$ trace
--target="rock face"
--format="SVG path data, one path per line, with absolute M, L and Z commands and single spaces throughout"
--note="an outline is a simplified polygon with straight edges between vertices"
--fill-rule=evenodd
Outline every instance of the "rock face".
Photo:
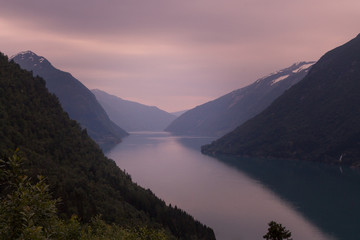
M 300 82 L 292 87 L 276 100 L 265 110 L 230 133 L 209 145 L 203 147 L 201 151 L 211 154 L 227 154 L 307 160 L 356 165 L 360 165 L 360 110 L 359 106 L 360 100 L 360 34 L 355 39 L 326 53 L 311 69 L 306 77 Z
M 109 119 L 106 113 L 89 89 L 88 89 L 79 81 L 69 73 L 57 69 L 46 59 L 30 51 L 22 52 L 11 58 L 14 61 L 19 64 L 22 68 L 33 72 L 34 76 L 38 75 L 46 81 L 46 85 L 49 91 L 58 97 L 63 108 L 69 115 L 73 119 L 79 122 L 83 128 L 86 128 L 89 135 L 104 149 L 112 146 L 120 142 L 122 137 L 127 136 L 127 132 L 122 129 Z
M 266 108 L 279 96 L 286 90 L 296 83 L 303 79 L 314 62 L 298 62 L 289 67 L 262 78 L 250 85 L 232 92 L 212 101 L 199 106 L 184 113 L 169 125 L 165 130 L 177 134 L 191 135 L 212 136 L 220 137 L 231 131 Z
M 149 106 L 135 102 L 122 99 L 118 97 L 97 89 L 91 90 L 99 102 L 105 110 L 112 121 L 123 128 L 127 131 L 163 131 L 169 124 L 172 121 L 176 118 L 176 116 L 160 109 L 154 106 Z

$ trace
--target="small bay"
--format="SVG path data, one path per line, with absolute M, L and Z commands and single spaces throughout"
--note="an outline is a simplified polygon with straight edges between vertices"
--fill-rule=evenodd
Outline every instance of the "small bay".
M 281 223 L 292 232 L 294 240 L 309 239 L 316 240 L 339 239 L 360 239 L 360 221 L 356 221 L 360 213 L 360 174 L 355 170 L 345 167 L 334 166 L 296 161 L 268 160 L 225 157 L 215 158 L 200 154 L 200 146 L 214 140 L 210 138 L 176 136 L 162 132 L 134 132 L 121 143 L 107 153 L 108 157 L 114 160 L 119 167 L 126 170 L 132 177 L 133 181 L 146 188 L 150 188 L 156 195 L 165 201 L 186 211 L 198 220 L 214 229 L 217 239 L 221 240 L 250 239 L 261 239 L 267 230 L 267 223 L 273 220 Z

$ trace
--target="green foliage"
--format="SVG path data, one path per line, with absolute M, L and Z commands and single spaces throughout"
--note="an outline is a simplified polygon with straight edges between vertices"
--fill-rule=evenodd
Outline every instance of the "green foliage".
M 16 151 L 14 155 L 6 160 L 0 159 L 0 171 L 2 191 L 6 191 L 7 195 L 1 194 L 0 203 L 0 238 L 3 240 L 23 239 L 21 240 L 43 240 L 47 239 L 68 240 L 87 240 L 118 239 L 135 240 L 139 239 L 150 240 L 165 240 L 174 238 L 171 235 L 160 229 L 152 229 L 148 227 L 141 227 L 123 228 L 116 225 L 108 225 L 98 216 L 93 218 L 90 224 L 81 226 L 79 219 L 74 215 L 67 221 L 59 219 L 56 213 L 56 205 L 60 200 L 53 200 L 48 187 L 43 177 L 38 177 L 37 183 L 31 183 L 31 179 L 23 174 L 21 166 L 21 159 Z
M 269 240 L 292 240 L 291 236 L 291 232 L 289 231 L 284 227 L 280 224 L 276 223 L 275 221 L 271 221 L 268 225 L 269 225 L 268 231 L 263 237 L 264 239 Z
M 58 232 L 59 226 L 65 224 L 56 216 L 56 204 L 59 200 L 54 200 L 49 192 L 49 186 L 45 183 L 45 179 L 39 175 L 37 182 L 33 184 L 30 178 L 25 175 L 21 167 L 21 160 L 16 151 L 13 156 L 5 160 L 0 159 L 1 192 L 0 203 L 0 238 L 4 240 L 21 239 L 67 239 L 60 236 L 67 235 L 67 231 Z M 66 230 L 69 228 L 64 228 L 61 230 Z
M 45 176 L 50 186 L 50 190 L 55 198 L 63 200 L 58 205 L 58 215 L 63 219 L 69 219 L 73 215 L 77 215 L 83 223 L 88 222 L 100 213 L 107 224 L 117 224 L 123 227 L 146 226 L 157 229 L 162 228 L 170 232 L 179 239 L 215 239 L 213 231 L 200 223 L 183 211 L 167 206 L 165 202 L 156 197 L 150 190 L 146 190 L 131 181 L 131 177 L 123 171 L 119 169 L 113 161 L 105 157 L 100 148 L 75 121 L 71 120 L 61 107 L 57 98 L 47 91 L 44 80 L 38 77 L 33 77 L 31 72 L 20 69 L 18 65 L 9 61 L 4 55 L 0 54 L 0 156 L 9 156 L 13 152 L 8 150 L 19 148 L 24 156 L 24 167 L 28 169 L 27 174 L 31 179 L 36 179 L 38 175 Z
M 86 240 L 86 239 L 97 240 L 114 240 L 119 239 L 136 240 L 140 239 L 147 240 L 167 240 L 176 239 L 168 233 L 161 229 L 156 229 L 147 227 L 143 227 L 139 226 L 130 228 L 123 228 L 116 225 L 109 225 L 104 222 L 98 215 L 92 219 L 90 223 L 85 229 L 85 231 L 83 231 L 81 239 Z

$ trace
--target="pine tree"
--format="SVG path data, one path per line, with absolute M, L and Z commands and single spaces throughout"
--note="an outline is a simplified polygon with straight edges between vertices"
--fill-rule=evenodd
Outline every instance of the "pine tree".
M 269 225 L 268 231 L 263 237 L 264 239 L 269 240 L 292 240 L 291 236 L 291 232 L 284 227 L 280 224 L 276 223 L 275 221 L 271 221 L 268 225 Z

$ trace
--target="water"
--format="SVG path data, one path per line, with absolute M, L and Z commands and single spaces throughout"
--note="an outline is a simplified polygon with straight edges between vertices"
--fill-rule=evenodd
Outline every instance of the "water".
M 150 189 L 159 197 L 167 202 L 177 206 L 191 214 L 198 220 L 214 229 L 216 236 L 218 240 L 250 240 L 262 239 L 267 230 L 267 224 L 272 220 L 282 223 L 292 234 L 294 240 L 360 239 L 360 222 L 358 218 L 360 214 L 360 174 L 356 171 L 344 167 L 340 167 L 294 161 L 289 162 L 277 160 L 268 161 L 256 159 L 240 159 L 224 157 L 218 159 L 203 155 L 199 151 L 200 146 L 213 140 L 208 138 L 176 137 L 167 133 L 140 132 L 133 133 L 120 144 L 107 153 L 108 157 L 112 158 L 120 168 L 125 169 L 139 185 Z

